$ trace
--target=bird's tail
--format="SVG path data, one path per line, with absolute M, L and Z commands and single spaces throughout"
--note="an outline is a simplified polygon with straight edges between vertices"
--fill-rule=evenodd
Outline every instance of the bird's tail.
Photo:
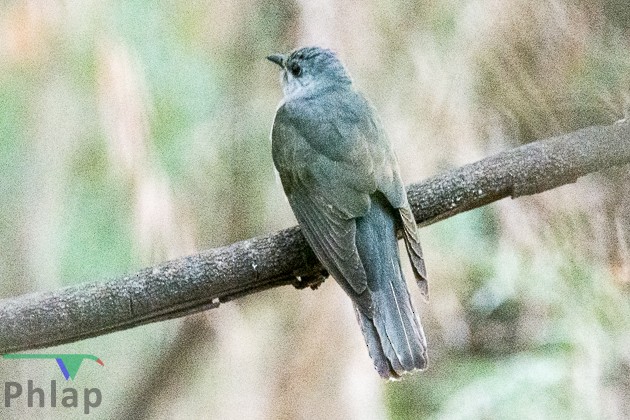
M 401 270 L 396 232 L 395 212 L 383 196 L 373 196 L 371 208 L 364 217 L 357 219 L 357 247 L 366 271 L 370 293 L 372 298 L 372 313 L 368 314 L 355 304 L 358 321 L 363 332 L 370 355 L 379 374 L 385 378 L 398 378 L 402 373 L 419 369 L 425 369 L 427 365 L 426 339 L 420 322 L 411 302 L 406 283 Z

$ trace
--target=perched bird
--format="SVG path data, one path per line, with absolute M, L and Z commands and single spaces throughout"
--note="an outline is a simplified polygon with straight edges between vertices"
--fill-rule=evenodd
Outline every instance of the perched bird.
M 278 107 L 272 130 L 272 148 L 273 160 L 289 202 L 306 239 L 323 265 L 350 297 L 376 369 L 383 378 L 396 378 L 405 372 L 427 368 L 426 340 L 421 324 L 412 304 L 400 264 L 396 230 L 401 229 L 417 283 L 426 297 L 427 291 L 426 273 L 416 225 L 399 172 L 397 161 L 374 109 L 354 87 L 347 71 L 333 51 L 316 47 L 306 47 L 287 54 L 275 54 L 266 58 L 282 67 L 282 84 L 284 96 Z

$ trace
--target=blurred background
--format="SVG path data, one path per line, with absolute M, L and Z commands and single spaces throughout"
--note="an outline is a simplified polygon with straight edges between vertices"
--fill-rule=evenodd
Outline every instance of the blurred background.
M 120 276 L 159 262 L 292 226 L 296 224 L 273 169 L 268 132 L 281 94 L 278 69 L 264 57 L 311 43 L 335 49 L 379 112 L 398 156 L 404 179 L 410 183 L 536 139 L 624 118 L 630 110 L 630 9 L 625 0 L 505 0 L 379 1 L 155 0 L 3 0 L 0 9 L 0 298 Z M 466 419 L 509 418 L 630 418 L 630 170 L 626 167 L 595 174 L 544 194 L 499 202 L 421 229 L 432 293 L 429 304 L 415 296 L 430 341 L 430 370 L 394 383 L 382 382 L 374 370 L 348 300 L 331 278 L 316 291 L 281 288 L 241 299 L 208 312 L 45 350 L 97 354 L 106 367 L 84 364 L 72 387 L 100 387 L 104 402 L 90 414 L 96 418 L 319 418 Z M 0 363 L 0 379 L 41 383 L 62 379 L 55 366 Z M 0 408 L 0 417 L 75 418 L 82 410 L 25 408 Z

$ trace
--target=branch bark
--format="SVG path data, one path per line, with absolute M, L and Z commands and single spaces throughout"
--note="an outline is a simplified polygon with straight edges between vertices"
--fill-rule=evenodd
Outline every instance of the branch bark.
M 305 241 L 297 226 L 267 236 L 251 239 L 164 263 L 121 278 L 108 281 L 87 283 L 50 293 L 35 293 L 0 301 L 0 354 L 67 343 L 218 307 L 220 303 L 275 287 L 292 284 L 297 287 L 316 286 L 322 279 L 323 269 Z M 621 122 L 613 125 L 592 127 L 525 145 L 443 173 L 408 187 L 408 195 L 418 224 L 424 226 L 507 197 L 516 197 L 538 193 L 575 181 L 581 176 L 611 167 L 630 163 L 630 122 Z

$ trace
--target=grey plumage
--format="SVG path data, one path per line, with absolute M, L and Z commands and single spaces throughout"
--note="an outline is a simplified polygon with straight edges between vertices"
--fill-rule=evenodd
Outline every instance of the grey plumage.
M 347 72 L 333 52 L 316 47 L 298 49 L 288 55 L 274 55 L 267 58 L 281 66 L 284 97 L 277 111 L 272 132 L 272 147 L 273 159 L 290 204 L 307 240 L 322 263 L 353 301 L 361 328 L 377 371 L 384 377 L 397 377 L 404 372 L 425 368 L 427 363 L 426 342 L 421 325 L 412 305 L 400 265 L 396 229 L 401 228 L 416 280 L 423 294 L 427 294 L 426 273 L 416 225 L 399 172 L 396 159 L 374 110 L 361 94 L 355 90 Z

